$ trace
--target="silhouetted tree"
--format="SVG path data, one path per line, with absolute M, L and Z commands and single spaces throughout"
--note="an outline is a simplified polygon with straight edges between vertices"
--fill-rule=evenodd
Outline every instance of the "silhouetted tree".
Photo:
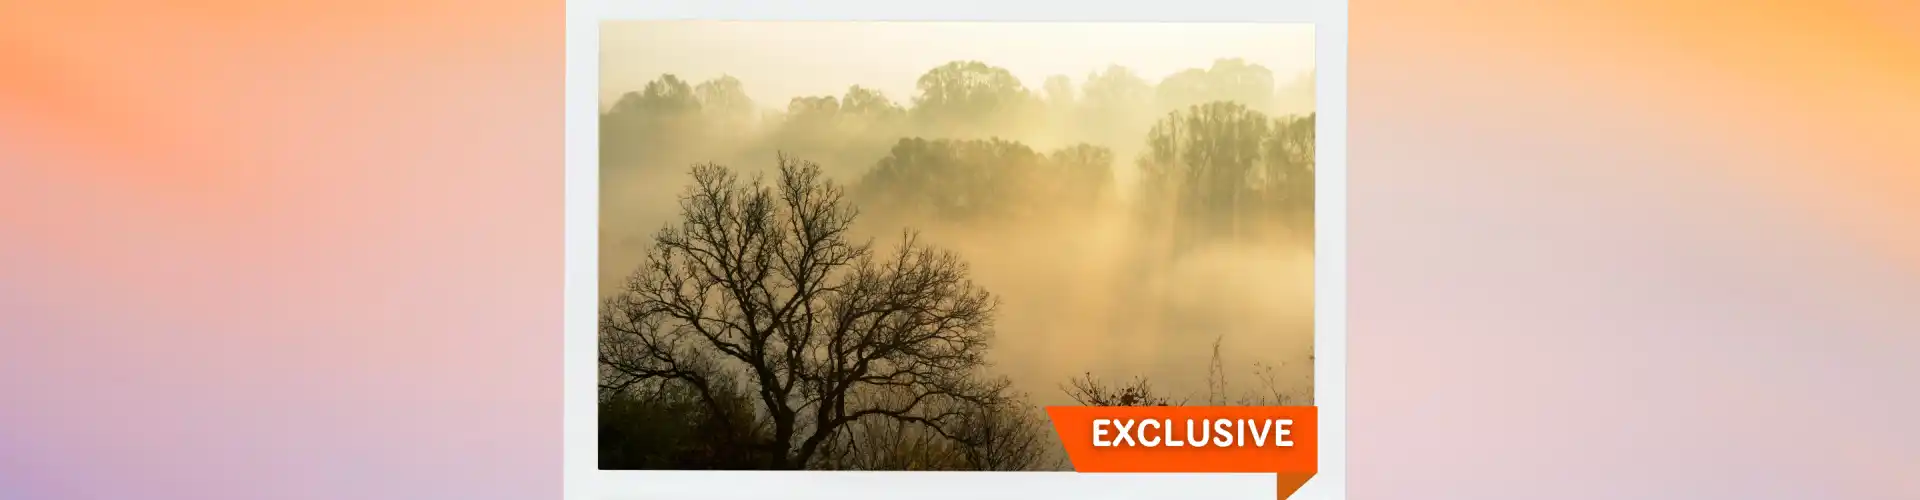
M 847 236 L 857 214 L 838 186 L 823 177 L 817 164 L 780 156 L 778 179 L 770 186 L 757 176 L 744 180 L 726 167 L 706 163 L 691 170 L 693 183 L 681 199 L 682 220 L 659 231 L 645 264 L 631 275 L 623 291 L 606 299 L 601 319 L 603 385 L 616 386 L 666 381 L 684 389 L 722 427 L 753 426 L 743 447 L 759 452 L 767 469 L 805 469 L 850 424 L 877 420 L 911 425 L 957 444 L 979 445 L 979 436 L 967 433 L 975 416 L 1009 402 L 1008 381 L 983 374 L 996 300 L 970 281 L 968 267 L 952 253 L 924 246 L 910 232 L 892 249 L 881 251 Z M 752 396 L 752 415 L 731 408 L 727 396 L 736 388 Z
M 1184 400 L 1175 401 L 1155 391 L 1149 381 L 1144 378 L 1136 378 L 1124 384 L 1113 384 L 1101 381 L 1089 373 L 1069 382 L 1062 390 L 1079 405 L 1086 406 L 1120 407 L 1127 406 L 1179 406 L 1184 404 Z
M 1252 406 L 1313 405 L 1311 372 L 1306 376 L 1304 382 L 1290 387 L 1284 384 L 1277 373 L 1279 366 L 1263 363 L 1254 363 L 1253 376 L 1257 386 L 1234 397 L 1229 389 L 1222 349 L 1224 338 L 1217 338 L 1212 347 L 1212 355 L 1208 364 L 1207 388 L 1203 401 L 1208 406 Z M 1157 391 L 1145 377 L 1137 377 L 1126 383 L 1118 384 L 1103 381 L 1088 373 L 1061 386 L 1062 391 L 1078 404 L 1085 406 L 1182 406 L 1187 404 L 1188 398 L 1174 399 Z M 1310 364 L 1314 361 L 1313 355 L 1308 354 L 1305 361 Z
M 968 413 L 960 432 L 967 446 L 960 448 L 964 470 L 995 471 L 1056 470 L 1065 465 L 1053 451 L 1052 431 L 1048 421 L 1038 409 L 1015 401 Z

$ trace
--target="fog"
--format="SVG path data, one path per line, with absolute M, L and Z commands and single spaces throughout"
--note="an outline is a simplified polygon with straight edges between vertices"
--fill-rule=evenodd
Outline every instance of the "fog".
M 772 174 L 780 151 L 816 163 L 849 193 L 861 212 L 856 234 L 885 245 L 907 227 L 920 231 L 926 243 L 956 252 L 969 266 L 973 280 L 999 298 L 989 361 L 1036 404 L 1072 404 L 1061 386 L 1085 373 L 1116 382 L 1143 376 L 1169 397 L 1205 404 L 1216 339 L 1229 394 L 1260 389 L 1255 363 L 1275 366 L 1274 391 L 1310 398 L 1313 315 L 1311 176 L 1313 33 L 1310 25 L 1200 24 L 621 22 L 602 26 L 602 142 L 600 275 L 602 295 L 614 292 L 645 259 L 655 231 L 678 220 L 692 164 L 712 161 L 746 173 Z M 1220 137 L 1240 137 L 1243 125 L 1260 127 L 1247 152 L 1201 157 L 1244 157 L 1247 169 L 1305 168 L 1286 187 L 1269 175 L 1263 188 L 1219 187 L 1232 204 L 1230 236 L 1181 229 L 1169 208 L 1214 204 L 1210 194 L 1172 202 L 1192 189 L 1152 182 L 1155 167 L 1172 173 L 1193 163 L 1195 147 L 1232 148 L 1174 126 L 1220 124 Z M 1079 143 L 1105 149 L 1104 157 L 1073 164 L 1087 174 L 997 174 L 984 184 L 939 184 L 934 177 L 886 177 L 878 165 L 951 169 L 997 161 L 1034 163 L 1033 172 L 1068 169 L 1056 151 Z M 954 73 L 971 86 L 1001 70 L 1018 80 L 987 106 L 972 88 L 966 102 L 937 109 L 922 76 L 958 60 L 984 63 Z M 1018 142 L 991 153 L 903 145 L 902 138 Z M 1281 129 L 1305 123 L 1305 167 L 1263 153 L 1290 139 Z M 1117 75 L 1101 90 L 1088 88 L 1093 76 L 1122 66 L 1145 85 L 1130 92 Z M 1286 190 L 1306 195 L 1262 205 L 1240 197 Z M 1203 114 L 1198 104 L 1229 101 L 1246 108 L 1231 115 Z M 1156 158 L 1153 137 L 1181 142 Z M 849 90 L 854 86 L 878 91 L 881 105 Z

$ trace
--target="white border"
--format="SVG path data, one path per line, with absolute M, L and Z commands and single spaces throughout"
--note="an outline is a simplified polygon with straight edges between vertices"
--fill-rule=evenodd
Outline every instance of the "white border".
M 594 388 L 598 214 L 597 136 L 600 22 L 615 19 L 1064 21 L 1308 22 L 1315 25 L 1317 140 L 1315 399 L 1322 417 L 1319 472 L 1293 499 L 1344 499 L 1346 490 L 1346 150 L 1347 0 L 1268 0 L 1263 2 L 1103 0 L 1046 3 L 1015 0 L 978 0 L 932 6 L 893 0 L 843 0 L 796 3 L 742 0 L 664 3 L 639 0 L 567 0 L 566 21 L 565 222 L 563 494 L 567 500 L 657 499 L 874 499 L 1088 498 L 1111 499 L 1221 498 L 1274 499 L 1275 481 L 1269 474 L 1158 474 L 830 472 L 598 471 Z

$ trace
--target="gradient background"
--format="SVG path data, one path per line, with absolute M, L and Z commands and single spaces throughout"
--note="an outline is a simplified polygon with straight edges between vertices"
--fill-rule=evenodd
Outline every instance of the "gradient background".
M 1920 356 L 1920 8 L 1899 0 L 1735 2 L 1351 0 L 1349 492 L 1356 499 L 1717 498 L 1920 498 Z M 0 499 L 558 499 L 561 485 L 562 4 L 555 0 L 460 2 L 336 1 L 304 6 L 225 1 L 144 2 L 0 0 Z

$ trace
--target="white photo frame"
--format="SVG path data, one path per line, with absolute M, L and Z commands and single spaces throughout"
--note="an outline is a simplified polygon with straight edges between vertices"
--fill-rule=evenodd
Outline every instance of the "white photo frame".
M 1176 3 L 1117 0 L 1048 3 L 990 0 L 935 5 L 885 0 L 656 2 L 636 0 L 568 0 L 566 10 L 565 208 L 563 489 L 566 500 L 878 499 L 1085 498 L 1112 499 L 1275 498 L 1276 482 L 1272 474 L 1093 474 L 1046 472 L 601 471 L 597 466 L 596 349 L 599 196 L 598 145 L 600 30 L 602 21 L 634 19 L 1049 21 L 1268 22 L 1314 24 L 1317 130 L 1315 237 L 1315 399 L 1320 415 L 1319 472 L 1291 498 L 1325 500 L 1346 498 L 1346 152 L 1347 0 L 1185 1 Z

